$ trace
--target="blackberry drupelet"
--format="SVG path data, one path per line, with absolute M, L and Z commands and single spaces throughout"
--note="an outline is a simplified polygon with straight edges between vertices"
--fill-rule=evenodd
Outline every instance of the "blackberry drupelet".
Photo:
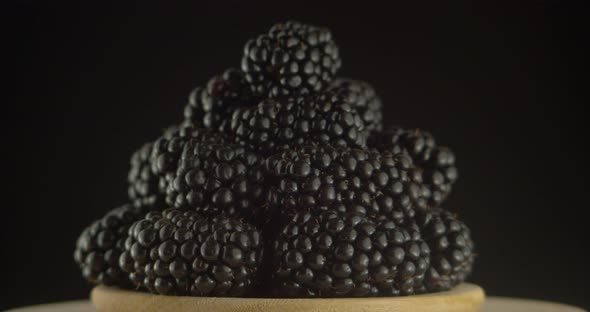
M 336 90 L 344 93 L 351 104 L 356 109 L 363 120 L 366 128 L 369 132 L 376 131 L 381 131 L 383 126 L 382 121 L 382 103 L 375 90 L 371 85 L 363 81 L 341 78 L 340 78 L 333 81 L 330 86 L 330 90 Z
M 109 212 L 102 218 L 94 222 L 82 231 L 77 241 L 74 254 L 74 258 L 81 270 L 84 278 L 89 282 L 95 285 L 100 284 L 110 286 L 129 287 L 130 283 L 126 274 L 119 268 L 118 259 L 124 248 L 124 242 L 127 237 L 127 232 L 130 225 L 143 216 L 142 209 L 129 204 L 117 208 Z
M 278 209 L 278 214 L 291 214 L 303 211 L 337 211 L 377 219 L 396 220 L 400 225 L 413 218 L 416 209 L 421 209 L 425 204 L 423 188 L 419 180 L 413 173 L 410 159 L 404 154 L 394 155 L 388 152 L 381 153 L 374 150 L 368 150 L 314 146 L 306 146 L 301 148 L 283 151 L 268 158 L 265 165 L 269 181 L 273 183 L 269 191 L 269 205 Z
M 178 168 L 174 174 L 167 192 L 168 202 L 178 208 L 194 210 L 205 216 L 212 216 L 223 213 L 227 215 L 243 217 L 257 224 L 264 222 L 265 194 L 265 187 L 262 163 L 264 159 L 243 146 L 235 144 L 226 144 L 206 142 L 200 142 L 192 140 L 185 147 Z
M 129 234 L 125 244 L 125 250 L 119 258 L 121 268 L 129 274 L 129 278 L 136 286 L 157 294 L 168 295 L 219 296 L 240 296 L 247 295 L 257 283 L 257 275 L 263 252 L 260 233 L 252 226 L 240 220 L 222 215 L 207 219 L 192 211 L 183 212 L 176 209 L 168 209 L 161 212 L 149 212 L 144 219 L 135 222 L 129 229 Z
M 292 21 L 273 25 L 268 32 L 248 41 L 245 46 L 241 64 L 241 67 L 245 74 L 246 80 L 250 83 L 255 94 L 262 97 L 275 97 L 307 95 L 321 90 L 327 87 L 341 66 L 341 61 L 338 48 L 332 38 L 331 32 L 325 28 Z
M 472 270 L 474 259 L 474 245 L 471 237 L 469 228 L 462 222 L 455 217 L 452 213 L 443 209 L 436 209 L 431 212 L 421 212 L 418 216 L 418 225 L 424 239 L 431 249 L 431 266 L 427 272 L 425 278 L 425 285 L 428 291 L 433 292 L 447 290 L 457 285 L 465 280 Z
M 234 69 L 228 69 L 222 75 L 216 76 L 210 79 L 205 87 L 197 87 L 190 94 L 188 103 L 185 107 L 184 114 L 185 119 L 184 124 L 202 128 L 213 129 L 223 133 L 229 131 L 230 122 L 233 111 L 241 107 L 247 107 L 255 104 L 259 101 L 252 95 L 249 84 L 245 80 L 244 75 L 240 70 Z
M 390 221 L 377 224 L 364 217 L 343 214 L 333 211 L 327 211 L 317 215 L 306 212 L 297 213 L 284 227 L 276 239 L 274 247 L 273 280 L 276 285 L 276 290 L 280 296 L 299 297 L 352 297 L 409 295 L 423 289 L 422 282 L 429 263 L 429 250 L 414 227 L 401 227 Z
M 329 144 L 334 146 L 365 147 L 368 133 L 358 112 L 346 101 L 346 96 L 334 91 L 329 91 L 306 97 L 275 99 L 268 99 L 249 109 L 237 110 L 234 114 L 232 122 L 232 129 L 237 142 L 249 146 L 266 155 L 270 155 L 285 148 L 306 144 L 313 144 L 320 145 Z
M 424 184 L 428 186 L 430 194 L 429 199 L 429 206 L 434 207 L 438 207 L 450 193 L 453 185 L 456 181 L 458 177 L 458 172 L 455 166 L 455 158 L 453 152 L 447 147 L 437 145 L 432 135 L 428 132 L 417 130 L 408 130 L 397 127 L 390 127 L 381 132 L 372 135 L 369 145 L 383 151 L 387 150 L 396 152 L 403 151 L 409 154 L 415 164 L 422 172 Z

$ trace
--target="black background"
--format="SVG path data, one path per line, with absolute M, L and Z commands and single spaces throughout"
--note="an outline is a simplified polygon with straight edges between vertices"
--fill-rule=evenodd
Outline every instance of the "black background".
M 582 53 L 581 29 L 582 10 L 569 4 L 538 1 L 512 3 L 411 5 L 399 3 L 387 6 L 363 1 L 348 4 L 276 1 L 275 6 L 258 2 L 225 0 L 206 3 L 195 1 L 189 5 L 167 2 L 160 6 L 128 1 L 108 6 L 106 2 L 84 1 L 80 4 L 33 1 L 3 2 L 1 11 L 5 34 L 2 39 L 9 82 L 1 104 L 3 188 L 1 239 L 2 276 L 0 308 L 86 297 L 90 288 L 84 282 L 72 259 L 75 240 L 82 228 L 108 210 L 126 201 L 126 178 L 129 155 L 144 142 L 155 137 L 161 128 L 179 121 L 188 91 L 226 68 L 239 65 L 242 47 L 247 38 L 266 30 L 272 23 L 290 18 L 330 26 L 340 47 L 344 62 L 341 75 L 370 81 L 384 99 L 386 122 L 431 130 L 439 142 L 453 147 L 458 159 L 460 179 L 446 207 L 455 210 L 472 227 L 479 254 L 471 281 L 482 285 L 490 295 L 516 296 L 553 300 L 590 307 L 586 285 L 589 279 L 586 234 L 588 155 L 582 129 L 585 118 L 574 74 Z

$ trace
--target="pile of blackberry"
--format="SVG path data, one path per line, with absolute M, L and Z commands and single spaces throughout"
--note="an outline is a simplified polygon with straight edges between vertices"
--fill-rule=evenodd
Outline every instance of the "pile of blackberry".
M 128 177 L 129 203 L 113 210 L 83 230 L 77 242 L 74 257 L 85 279 L 91 283 L 168 295 L 264 297 L 357 297 L 410 295 L 447 290 L 464 281 L 473 268 L 474 247 L 468 227 L 442 206 L 458 177 L 453 152 L 447 147 L 437 144 L 431 134 L 420 129 L 383 126 L 382 101 L 372 86 L 364 81 L 338 77 L 342 59 L 331 32 L 326 28 L 290 21 L 273 25 L 268 32 L 249 40 L 245 46 L 240 68 L 230 68 L 193 91 L 185 108 L 183 120 L 162 132 L 160 137 L 145 144 L 132 155 Z

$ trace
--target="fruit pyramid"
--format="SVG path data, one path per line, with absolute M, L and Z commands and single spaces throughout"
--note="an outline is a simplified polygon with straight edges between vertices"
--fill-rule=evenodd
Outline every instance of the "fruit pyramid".
M 113 210 L 83 230 L 77 242 L 74 257 L 85 279 L 92 283 L 151 292 L 164 295 L 271 297 L 345 297 L 400 296 L 447 290 L 464 281 L 471 271 L 474 259 L 473 244 L 468 227 L 442 206 L 458 176 L 453 153 L 448 147 L 438 145 L 431 134 L 424 131 L 383 125 L 381 100 L 371 85 L 363 81 L 337 77 L 342 59 L 329 29 L 291 21 L 272 26 L 268 32 L 250 40 L 245 45 L 240 69 L 229 69 L 191 92 L 182 123 L 168 128 L 154 141 L 147 143 L 132 155 L 128 183 L 129 203 Z

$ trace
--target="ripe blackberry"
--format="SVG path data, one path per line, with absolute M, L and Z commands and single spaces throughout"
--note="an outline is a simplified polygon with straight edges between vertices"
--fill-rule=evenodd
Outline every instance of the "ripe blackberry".
M 249 86 L 240 70 L 234 69 L 228 69 L 222 75 L 216 76 L 210 79 L 205 87 L 197 87 L 190 94 L 188 103 L 185 107 L 184 114 L 185 119 L 184 124 L 191 125 L 202 128 L 213 129 L 217 131 L 224 132 L 228 131 L 233 111 L 238 108 L 251 106 L 257 102 L 253 96 Z
M 455 158 L 453 153 L 448 147 L 440 146 L 436 144 L 433 136 L 428 132 L 417 130 L 408 130 L 397 127 L 389 127 L 382 132 L 374 134 L 371 138 L 369 145 L 383 151 L 387 150 L 396 152 L 403 151 L 409 154 L 417 167 L 421 169 L 424 183 L 430 190 L 429 206 L 434 207 L 440 206 L 442 202 L 449 194 L 458 177 L 458 172 L 455 166 Z
M 317 215 L 304 212 L 296 214 L 282 230 L 275 241 L 274 252 L 273 280 L 280 296 L 299 297 L 359 297 L 384 295 L 388 296 L 407 295 L 415 293 L 415 289 L 421 289 L 424 276 L 429 264 L 429 248 L 420 238 L 415 228 L 398 226 L 392 221 L 377 224 L 363 217 L 346 215 L 333 211 L 328 211 Z
M 255 107 L 235 111 L 232 122 L 232 129 L 238 142 L 256 149 L 264 154 L 269 155 L 282 149 L 298 145 L 309 144 L 358 147 L 365 147 L 368 134 L 358 113 L 346 100 L 345 96 L 335 92 L 322 92 L 313 96 L 296 98 L 270 99 L 264 100 Z
M 280 224 L 294 214 L 309 212 L 313 214 L 320 214 L 326 211 L 336 212 L 353 216 L 359 216 L 381 223 L 391 221 L 400 226 L 408 226 L 414 223 L 415 209 L 424 206 L 423 190 L 418 178 L 414 176 L 410 159 L 405 155 L 394 155 L 388 152 L 380 153 L 374 150 L 367 150 L 314 146 L 306 146 L 295 149 L 287 149 L 268 158 L 265 165 L 267 180 L 270 186 L 268 200 L 269 208 L 267 214 L 274 222 L 265 228 L 265 234 L 270 238 L 280 231 Z
M 431 249 L 431 267 L 427 272 L 425 278 L 425 287 L 431 292 L 447 290 L 464 281 L 472 271 L 474 260 L 474 245 L 471 237 L 469 228 L 451 213 L 443 209 L 436 209 L 431 212 L 421 212 L 417 217 L 419 227 L 423 237 Z
M 212 216 L 222 213 L 233 216 L 237 215 L 252 221 L 259 221 L 265 205 L 265 188 L 262 164 L 264 159 L 241 145 L 191 141 L 185 147 L 181 160 L 168 188 L 167 194 L 168 202 L 178 208 L 194 210 L 205 216 Z
M 327 87 L 332 79 L 336 74 L 341 65 L 341 61 L 337 45 L 333 41 L 331 32 L 325 28 L 292 21 L 273 25 L 268 32 L 248 41 L 245 46 L 241 64 L 246 79 L 252 86 L 254 93 L 260 96 L 273 98 L 285 96 L 294 96 L 305 95 L 319 91 Z
M 129 226 L 143 215 L 141 209 L 132 205 L 124 205 L 109 212 L 102 218 L 94 222 L 82 231 L 77 241 L 74 254 L 74 258 L 81 270 L 84 278 L 92 284 L 102 284 L 110 286 L 128 287 L 130 283 L 125 273 L 120 270 L 118 263 L 119 255 L 122 253 Z
M 356 109 L 363 120 L 366 128 L 369 132 L 376 131 L 381 131 L 383 126 L 382 123 L 382 103 L 375 90 L 371 85 L 363 81 L 340 78 L 333 81 L 330 86 L 330 90 L 336 90 L 344 93 L 347 97 L 352 106 Z
M 265 165 L 269 180 L 272 184 L 269 204 L 278 208 L 280 214 L 289 214 L 302 211 L 319 211 L 328 210 L 344 212 L 356 215 L 395 220 L 401 225 L 414 217 L 415 209 L 421 209 L 425 204 L 423 189 L 419 181 L 413 174 L 411 162 L 407 156 L 402 154 L 394 155 L 388 152 L 380 153 L 374 150 L 366 150 L 342 148 L 335 148 L 328 146 L 306 146 L 298 149 L 284 151 L 268 158 Z
M 153 142 L 146 143 L 133 153 L 130 159 L 130 169 L 127 176 L 128 186 L 128 196 L 132 203 L 139 207 L 147 206 L 158 207 L 162 207 L 165 202 L 165 192 L 160 191 L 159 186 L 160 177 L 152 171 L 152 158 L 151 156 L 154 144 Z M 170 126 L 162 131 L 162 137 L 169 137 L 181 129 L 177 126 Z
M 159 194 L 166 194 L 169 185 L 173 180 L 181 158 L 185 146 L 190 142 L 210 142 L 223 143 L 227 140 L 224 135 L 210 129 L 197 128 L 190 126 L 182 126 L 177 129 L 168 132 L 154 142 L 150 157 L 150 163 L 153 174 L 158 177 L 158 190 Z
M 136 286 L 157 294 L 170 295 L 217 296 L 238 296 L 247 295 L 256 284 L 258 271 L 263 252 L 260 234 L 254 227 L 240 220 L 221 215 L 211 219 L 204 218 L 193 211 L 182 212 L 175 209 L 169 209 L 162 212 L 149 212 L 144 219 L 134 223 L 129 229 L 124 251 L 119 258 L 120 267 L 129 274 L 129 278 Z
M 143 206 L 147 205 L 158 206 L 162 206 L 165 201 L 165 194 L 161 192 L 158 187 L 159 183 L 159 177 L 152 172 L 150 155 L 151 155 L 153 143 L 150 142 L 145 144 L 133 154 L 130 160 L 130 170 L 128 174 L 128 195 L 131 201 L 137 206 Z

